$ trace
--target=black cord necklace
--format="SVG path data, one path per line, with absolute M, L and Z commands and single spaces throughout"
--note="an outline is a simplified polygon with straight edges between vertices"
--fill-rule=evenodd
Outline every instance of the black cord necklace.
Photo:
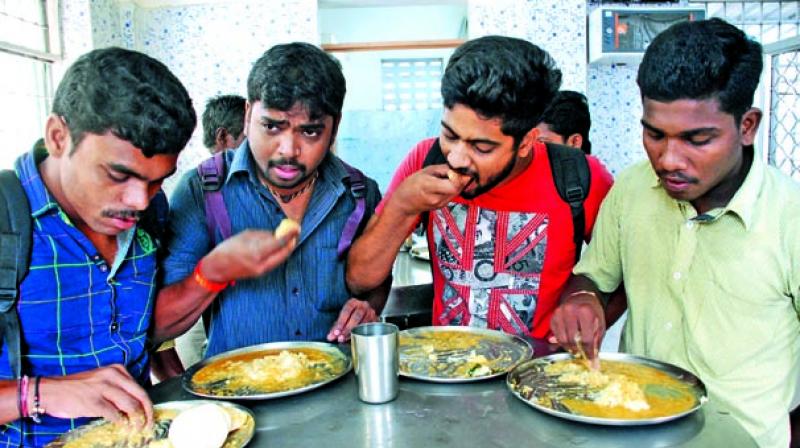
M 289 194 L 285 195 L 279 193 L 269 186 L 267 186 L 268 189 L 273 196 L 281 202 L 285 204 L 288 203 L 300 195 L 312 186 L 315 182 L 318 176 L 318 171 L 315 171 L 310 180 L 308 181 L 298 190 Z

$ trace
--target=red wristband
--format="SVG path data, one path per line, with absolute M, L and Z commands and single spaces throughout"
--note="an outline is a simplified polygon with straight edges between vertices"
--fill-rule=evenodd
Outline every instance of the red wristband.
M 194 271 L 193 276 L 194 280 L 203 288 L 210 292 L 216 293 L 220 292 L 226 288 L 235 284 L 235 281 L 223 282 L 217 282 L 210 280 L 203 276 L 201 272 L 202 264 L 202 260 L 199 261 Z

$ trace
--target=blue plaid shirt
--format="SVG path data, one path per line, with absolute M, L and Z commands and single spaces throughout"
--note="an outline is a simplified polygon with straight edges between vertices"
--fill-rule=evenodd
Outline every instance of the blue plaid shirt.
M 346 221 L 357 204 L 345 183 L 347 172 L 336 156 L 328 154 L 319 166 L 319 175 L 301 225 L 302 230 L 297 247 L 286 262 L 261 277 L 239 281 L 219 296 L 214 302 L 206 357 L 241 347 L 268 342 L 296 340 L 324 340 L 344 304 L 351 296 L 345 284 L 346 257 L 337 257 L 337 245 Z M 173 238 L 168 245 L 168 255 L 163 264 L 165 285 L 180 281 L 190 275 L 198 262 L 213 246 L 207 232 L 203 192 L 196 170 L 192 170 L 182 178 L 170 199 L 170 227 Z M 246 139 L 239 148 L 226 154 L 226 177 L 221 191 L 230 217 L 233 235 L 249 228 L 272 230 L 286 217 L 276 200 L 258 178 L 256 165 Z M 374 180 L 366 179 L 366 210 L 362 225 L 368 221 L 380 199 L 380 192 Z
M 148 372 L 148 357 L 145 345 L 156 291 L 156 250 L 147 232 L 136 228 L 118 235 L 118 255 L 111 266 L 104 260 L 87 237 L 71 224 L 68 217 L 50 195 L 38 172 L 36 158 L 32 152 L 22 156 L 16 161 L 15 169 L 28 197 L 32 212 L 32 255 L 28 274 L 20 287 L 20 298 L 17 305 L 22 331 L 22 372 L 30 376 L 60 376 L 73 374 L 117 363 L 124 365 L 133 376 L 144 385 Z M 29 419 L 15 421 L 0 428 L 0 446 L 43 446 L 60 434 L 85 423 L 88 419 L 61 419 L 45 416 L 39 425 Z M 6 346 L 0 354 L 0 379 L 12 379 Z

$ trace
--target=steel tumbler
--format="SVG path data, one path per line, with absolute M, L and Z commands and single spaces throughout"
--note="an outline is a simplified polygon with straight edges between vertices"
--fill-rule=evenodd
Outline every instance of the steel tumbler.
M 359 399 L 367 403 L 379 404 L 391 401 L 396 398 L 399 386 L 399 360 L 398 347 L 399 339 L 397 326 L 389 323 L 370 323 L 357 326 L 351 331 L 351 344 L 354 369 L 357 376 Z

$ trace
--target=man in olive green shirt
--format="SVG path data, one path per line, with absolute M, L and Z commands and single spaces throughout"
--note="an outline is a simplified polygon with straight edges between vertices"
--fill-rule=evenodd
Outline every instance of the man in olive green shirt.
M 603 203 L 589 247 L 574 272 L 551 323 L 554 338 L 570 351 L 576 350 L 575 337 L 579 333 L 589 356 L 594 357 L 605 328 L 601 298 L 624 281 L 627 290 L 629 315 L 623 333 L 621 350 L 673 363 L 698 375 L 706 383 L 710 399 L 737 419 L 762 447 L 786 447 L 789 443 L 788 411 L 800 370 L 800 187 L 773 168 L 766 166 L 752 147 L 762 115 L 751 105 L 762 67 L 761 46 L 721 19 L 676 24 L 653 39 L 640 66 L 637 80 L 643 97 L 643 142 L 650 161 L 635 165 L 621 175 Z

